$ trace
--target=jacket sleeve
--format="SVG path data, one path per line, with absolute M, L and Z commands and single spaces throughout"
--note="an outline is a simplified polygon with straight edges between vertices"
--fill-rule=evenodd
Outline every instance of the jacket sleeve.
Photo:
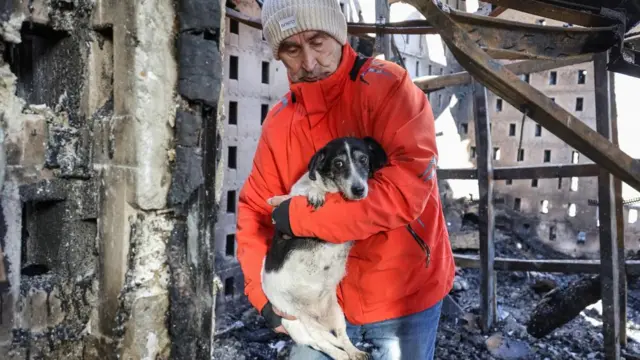
M 263 261 L 268 249 L 268 239 L 272 237 L 274 232 L 270 217 L 272 209 L 267 203 L 267 199 L 282 192 L 280 179 L 277 172 L 273 155 L 264 131 L 259 140 L 254 157 L 252 169 L 240 192 L 238 206 L 236 238 L 237 244 L 237 257 L 244 275 L 245 292 L 250 302 L 259 312 L 268 301 L 261 287 L 261 272 Z
M 388 156 L 388 165 L 377 172 L 373 179 L 369 179 L 369 194 L 363 201 L 346 201 L 338 194 L 328 194 L 324 205 L 314 211 L 301 196 L 290 199 L 289 210 L 290 230 L 297 236 L 313 236 L 334 243 L 365 239 L 377 233 L 391 230 L 405 225 L 415 220 L 422 213 L 436 186 L 435 172 L 437 159 L 434 118 L 431 107 L 424 93 L 414 85 L 409 76 L 405 73 L 391 86 L 387 86 L 385 91 L 374 90 L 369 92 L 365 101 L 369 112 L 371 128 L 366 131 L 381 144 Z

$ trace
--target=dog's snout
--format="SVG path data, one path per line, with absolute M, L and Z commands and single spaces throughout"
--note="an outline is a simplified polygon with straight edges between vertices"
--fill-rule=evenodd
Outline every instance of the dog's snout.
M 357 184 L 359 185 L 353 185 L 351 189 L 352 194 L 355 196 L 359 197 L 363 195 L 365 191 L 365 187 L 361 184 Z

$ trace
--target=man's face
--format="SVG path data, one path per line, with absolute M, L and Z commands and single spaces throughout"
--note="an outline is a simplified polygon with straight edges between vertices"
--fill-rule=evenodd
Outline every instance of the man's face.
M 295 83 L 300 82 L 312 82 L 321 80 L 326 78 L 335 72 L 340 63 L 342 52 L 342 47 L 340 43 L 328 34 L 318 31 L 305 31 L 287 38 L 281 43 L 278 54 L 287 69 L 291 81 Z

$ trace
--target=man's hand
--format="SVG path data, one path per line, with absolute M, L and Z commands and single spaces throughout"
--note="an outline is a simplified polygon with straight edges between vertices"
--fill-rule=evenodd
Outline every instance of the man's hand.
M 291 196 L 289 195 L 279 195 L 268 199 L 267 202 L 270 205 L 274 207 L 276 207 L 286 200 L 291 198 Z
M 274 306 L 273 307 L 273 311 L 279 316 L 285 319 L 290 320 L 296 320 L 297 318 L 293 316 L 287 314 L 283 312 L 282 312 Z
M 276 229 L 284 234 L 289 237 L 293 237 L 294 235 L 291 230 L 289 220 L 289 202 L 292 197 L 291 195 L 277 195 L 266 200 L 268 204 L 274 207 L 274 209 L 271 215 L 272 223 Z
M 267 326 L 273 330 L 278 333 L 289 334 L 286 330 L 281 324 L 281 319 L 296 320 L 296 318 L 282 312 L 278 309 L 273 306 L 269 301 L 262 310 L 261 314 L 267 322 Z
M 279 316 L 285 319 L 291 320 L 295 320 L 298 319 L 290 315 L 288 315 L 282 312 L 278 309 L 274 307 L 273 306 L 273 311 Z M 285 328 L 281 325 L 280 325 L 274 329 L 275 332 L 280 333 L 287 334 L 288 336 L 288 333 Z

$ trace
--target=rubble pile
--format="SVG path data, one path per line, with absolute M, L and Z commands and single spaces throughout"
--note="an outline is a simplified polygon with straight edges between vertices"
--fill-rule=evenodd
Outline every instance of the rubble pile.
M 479 325 L 479 293 L 480 275 L 478 269 L 458 269 L 454 286 L 450 295 L 460 306 L 453 310 L 447 309 L 440 322 L 435 359 L 567 359 L 604 359 L 601 308 L 600 302 L 588 307 L 576 318 L 539 340 L 527 333 L 526 326 L 530 313 L 546 293 L 557 287 L 563 287 L 579 279 L 583 275 L 546 274 L 531 272 L 497 272 L 497 322 L 489 332 L 483 333 Z M 244 359 L 286 359 L 291 342 L 288 336 L 277 334 L 265 328 L 263 320 L 245 299 L 241 297 L 233 307 L 227 304 L 228 312 L 218 318 L 213 358 L 217 360 Z M 541 253 L 539 247 L 534 245 L 535 251 L 518 236 L 496 230 L 496 257 L 534 258 L 538 257 L 557 258 L 555 252 Z M 640 339 L 640 286 L 637 280 L 629 279 L 628 328 L 629 343 L 624 351 L 631 354 L 640 354 L 640 344 L 633 339 Z M 366 343 L 357 346 L 366 349 Z

